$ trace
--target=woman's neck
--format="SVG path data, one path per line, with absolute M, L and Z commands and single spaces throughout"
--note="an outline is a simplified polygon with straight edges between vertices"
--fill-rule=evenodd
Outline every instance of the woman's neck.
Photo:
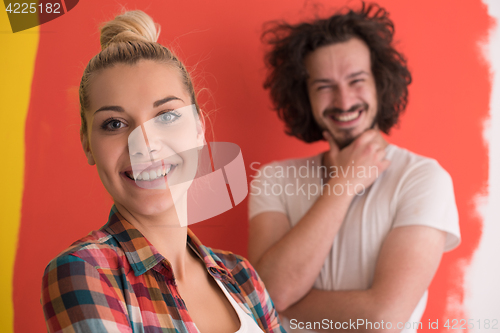
M 176 211 L 176 206 L 158 215 L 148 216 L 141 215 L 130 211 L 118 203 L 115 203 L 118 212 L 130 223 L 141 232 L 141 233 L 155 248 L 160 254 L 168 260 L 173 270 L 175 278 L 182 280 L 186 273 L 187 264 L 192 261 L 187 245 L 187 226 L 182 226 Z

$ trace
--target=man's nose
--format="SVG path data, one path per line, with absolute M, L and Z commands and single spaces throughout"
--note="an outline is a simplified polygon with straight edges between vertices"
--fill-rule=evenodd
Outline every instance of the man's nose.
M 353 92 L 349 87 L 345 86 L 339 86 L 336 92 L 334 99 L 334 106 L 344 111 L 345 111 L 349 110 L 352 106 L 356 104 L 356 99 Z

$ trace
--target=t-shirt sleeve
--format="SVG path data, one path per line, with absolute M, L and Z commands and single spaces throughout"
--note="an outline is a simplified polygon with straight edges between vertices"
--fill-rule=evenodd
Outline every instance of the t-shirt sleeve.
M 283 189 L 282 178 L 277 177 L 275 176 L 280 166 L 275 163 L 271 163 L 263 166 L 259 169 L 257 169 L 255 175 L 251 176 L 249 196 L 249 220 L 261 213 L 266 212 L 280 212 L 286 214 L 285 201 L 283 197 Z
M 48 332 L 132 332 L 126 311 L 115 293 L 104 278 L 95 267 L 79 257 L 70 254 L 66 254 L 58 257 L 50 262 L 45 271 L 42 281 L 42 292 L 41 299 Z
M 413 225 L 422 225 L 432 227 L 447 233 L 445 245 L 445 251 L 450 251 L 459 245 L 461 239 L 458 218 L 458 213 L 455 201 L 452 179 L 448 173 L 434 160 L 427 160 L 417 164 L 405 174 L 402 180 L 397 199 L 396 213 L 393 227 L 397 227 Z

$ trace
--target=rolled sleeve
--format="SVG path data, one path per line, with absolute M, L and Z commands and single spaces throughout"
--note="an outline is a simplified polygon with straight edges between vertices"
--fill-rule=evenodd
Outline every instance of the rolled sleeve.
M 286 214 L 287 212 L 285 202 L 282 180 L 283 179 L 275 176 L 278 168 L 283 168 L 275 163 L 271 163 L 261 167 L 252 178 L 250 182 L 249 210 L 248 208 L 249 216 L 249 220 L 261 213 L 270 211 L 279 212 Z
M 405 174 L 405 178 L 398 194 L 399 198 L 393 227 L 413 225 L 422 225 L 432 227 L 447 233 L 445 247 L 445 251 L 449 251 L 460 245 L 460 233 L 458 219 L 458 213 L 456 205 L 452 180 L 449 174 L 435 161 L 430 161 L 417 164 Z

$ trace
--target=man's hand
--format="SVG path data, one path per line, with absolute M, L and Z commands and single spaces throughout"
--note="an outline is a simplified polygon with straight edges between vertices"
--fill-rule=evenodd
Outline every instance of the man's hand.
M 329 174 L 337 167 L 337 171 L 328 182 L 332 190 L 325 190 L 303 217 L 291 229 L 291 224 L 286 214 L 272 211 L 262 213 L 252 218 L 250 222 L 249 243 L 249 257 L 265 283 L 278 311 L 283 311 L 304 297 L 312 288 L 331 248 L 336 235 L 344 219 L 356 191 L 368 186 L 389 166 L 389 161 L 385 160 L 385 148 L 387 144 L 377 130 L 368 130 L 348 146 L 340 150 L 331 136 L 325 135 L 330 144 L 330 151 L 325 153 L 325 165 Z M 342 186 L 342 193 L 333 187 L 338 184 Z M 364 169 L 365 175 L 358 174 Z M 354 167 L 354 178 L 352 171 Z
M 369 187 L 390 164 L 389 160 L 385 159 L 386 154 L 385 149 L 387 144 L 378 130 L 372 129 L 366 131 L 357 138 L 348 146 L 340 150 L 330 133 L 326 131 L 323 132 L 323 136 L 328 142 L 330 147 L 329 151 L 325 153 L 323 163 L 326 166 L 330 184 L 340 184 L 348 188 L 351 184 L 356 191 L 356 189 Z

